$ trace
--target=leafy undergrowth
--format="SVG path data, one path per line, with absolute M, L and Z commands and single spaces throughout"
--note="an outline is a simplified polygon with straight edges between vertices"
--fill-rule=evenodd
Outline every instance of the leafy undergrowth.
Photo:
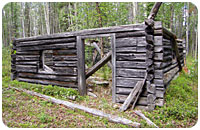
M 4 48 L 3 51 L 2 75 L 3 79 L 2 86 L 3 91 L 2 104 L 3 122 L 9 127 L 77 127 L 129 127 L 129 126 L 111 123 L 106 119 L 91 115 L 82 111 L 76 110 L 72 110 L 60 105 L 53 104 L 40 98 L 28 95 L 25 93 L 16 91 L 13 89 L 8 88 L 11 87 L 16 87 L 34 91 L 57 98 L 64 100 L 70 100 L 66 97 L 74 95 L 78 98 L 74 101 L 69 101 L 71 102 L 83 105 L 88 107 L 93 108 L 104 111 L 106 113 L 108 113 L 122 117 L 141 123 L 141 127 L 150 127 L 145 121 L 134 114 L 132 109 L 125 112 L 119 112 L 119 107 L 112 103 L 111 91 L 111 76 L 102 77 L 110 81 L 110 86 L 100 86 L 93 84 L 89 86 L 92 88 L 94 93 L 98 96 L 97 98 L 86 96 L 80 96 L 76 90 L 71 89 L 67 89 L 60 87 L 48 85 L 48 86 L 41 85 L 15 81 L 10 81 L 10 54 L 9 49 Z M 194 126 L 197 120 L 197 115 L 198 111 L 197 107 L 198 103 L 198 76 L 196 66 L 196 61 L 188 60 L 187 64 L 190 72 L 189 74 L 182 71 L 177 79 L 172 81 L 166 92 L 165 98 L 166 104 L 162 107 L 156 107 L 155 111 L 149 112 L 142 110 L 142 112 L 156 124 L 160 127 L 190 127 Z M 101 75 L 99 71 L 96 75 Z

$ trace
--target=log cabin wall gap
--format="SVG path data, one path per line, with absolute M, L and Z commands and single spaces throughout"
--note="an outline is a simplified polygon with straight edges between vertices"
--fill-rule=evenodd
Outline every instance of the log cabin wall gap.
M 143 81 L 146 75 L 145 84 L 139 97 L 136 106 L 140 108 L 149 109 L 153 109 L 157 106 L 163 106 L 164 102 L 164 94 L 167 86 L 184 64 L 184 45 L 182 40 L 176 39 L 175 35 L 163 27 L 161 21 L 153 21 L 151 25 L 146 23 L 126 25 L 112 27 L 92 29 L 84 30 L 80 31 L 31 37 L 14 39 L 13 44 L 12 52 L 11 56 L 12 60 L 11 71 L 11 79 L 25 82 L 49 85 L 55 85 L 68 88 L 73 88 L 79 91 L 81 95 L 87 94 L 86 79 L 109 61 L 112 60 L 112 101 L 115 103 L 123 103 L 137 83 L 139 81 Z M 111 43 L 112 49 L 97 63 L 87 72 L 85 72 L 85 62 L 84 39 L 94 37 L 111 37 Z

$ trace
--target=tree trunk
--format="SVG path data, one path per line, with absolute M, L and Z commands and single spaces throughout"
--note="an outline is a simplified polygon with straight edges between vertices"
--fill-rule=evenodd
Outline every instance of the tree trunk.
M 174 7 L 172 3 L 170 7 L 171 13 L 170 25 L 170 29 L 173 33 L 174 32 L 173 25 L 174 12 Z
M 50 30 L 49 17 L 49 11 L 48 4 L 46 3 L 42 4 L 44 5 L 44 9 L 45 19 L 46 26 L 47 34 L 50 34 Z
M 189 49 L 189 1 L 187 4 L 186 17 L 187 21 L 186 19 L 186 55 L 188 55 Z M 186 4 L 185 5 L 186 7 Z

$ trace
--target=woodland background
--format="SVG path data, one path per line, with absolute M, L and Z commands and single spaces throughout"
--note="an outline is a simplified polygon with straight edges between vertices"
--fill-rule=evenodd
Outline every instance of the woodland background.
M 144 22 L 155 2 L 88 2 L 24 2 L 11 2 L 6 4 L 2 10 L 2 23 L 3 31 L 2 35 L 3 41 L 3 46 L 10 46 L 13 38 L 26 37 L 40 35 L 57 33 L 73 31 L 92 28 L 104 27 L 139 23 Z M 197 45 L 198 36 L 197 38 L 198 11 L 195 5 L 191 3 L 176 2 L 168 3 L 164 2 L 159 10 L 158 14 L 155 20 L 162 21 L 164 26 L 176 34 L 178 38 L 186 40 L 187 54 L 189 54 L 197 59 L 198 43 Z

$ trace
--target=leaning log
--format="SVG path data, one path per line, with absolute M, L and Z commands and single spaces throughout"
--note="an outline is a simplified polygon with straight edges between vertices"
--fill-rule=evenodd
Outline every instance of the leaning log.
M 99 69 L 103 66 L 109 61 L 110 61 L 112 53 L 111 51 L 107 53 L 106 56 L 105 56 L 98 62 L 92 67 L 90 68 L 86 74 L 86 79 L 93 74 Z
M 140 123 L 134 122 L 132 122 L 132 121 L 125 118 L 118 117 L 113 115 L 107 114 L 99 110 L 98 110 L 91 108 L 86 107 L 81 105 L 76 104 L 66 101 L 65 101 L 58 99 L 45 95 L 31 91 L 17 88 L 13 87 L 10 88 L 12 88 L 18 90 L 16 91 L 21 91 L 34 96 L 39 96 L 37 97 L 43 98 L 53 103 L 60 104 L 58 105 L 63 105 L 69 108 L 74 109 L 79 109 L 85 112 L 98 116 L 103 117 L 108 119 L 108 121 L 116 123 L 118 123 L 131 126 L 132 127 L 138 127 L 136 128 L 140 127 Z

